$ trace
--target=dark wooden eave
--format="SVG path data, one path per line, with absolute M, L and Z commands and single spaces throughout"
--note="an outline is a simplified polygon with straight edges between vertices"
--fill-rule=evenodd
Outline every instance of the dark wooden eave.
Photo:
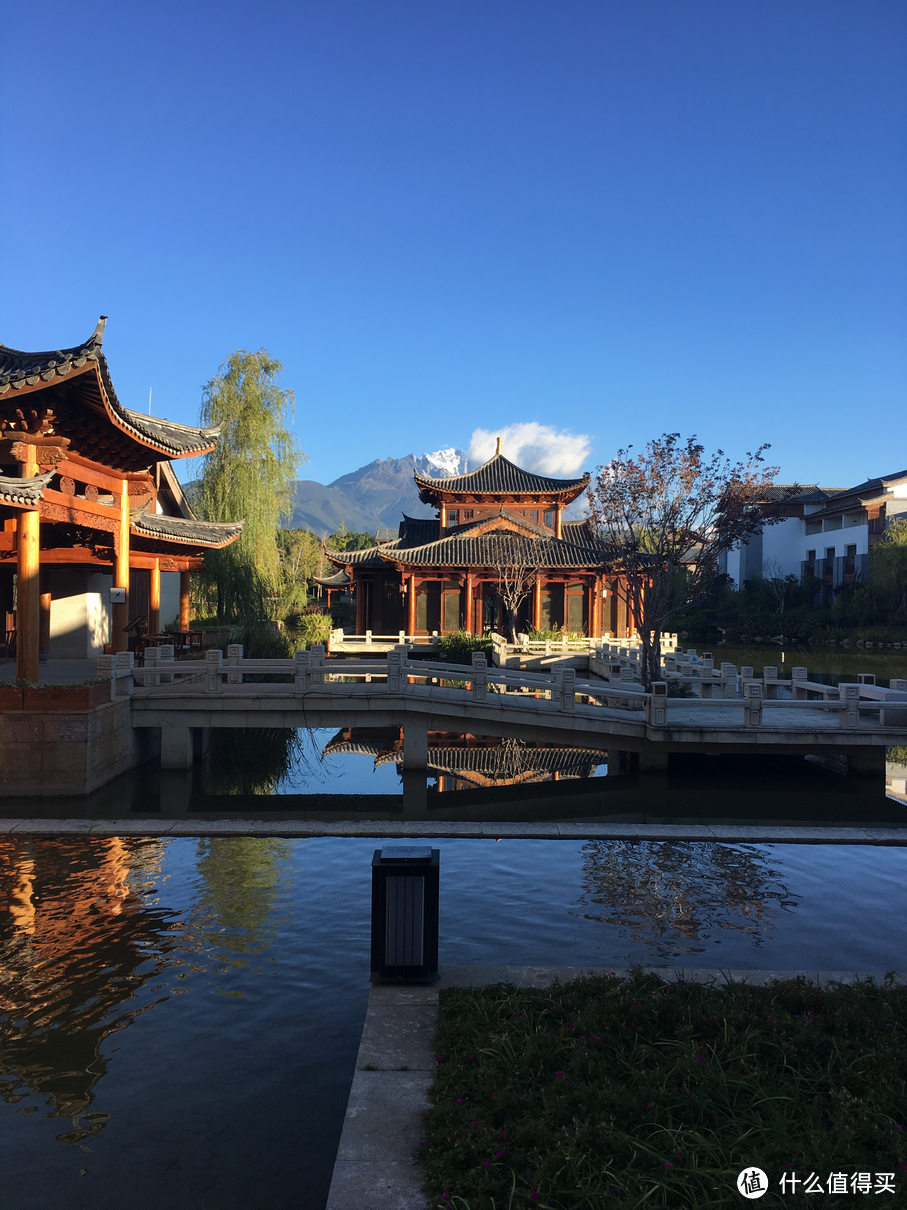
M 200 428 L 179 424 L 126 409 L 118 400 L 101 346 L 106 317 L 102 317 L 89 340 L 76 347 L 39 352 L 25 352 L 0 344 L 0 424 L 10 436 L 17 428 L 28 427 L 28 412 L 52 409 L 54 416 L 53 432 L 70 438 L 72 451 L 122 472 L 146 470 L 160 460 L 205 454 L 214 448 L 220 428 Z M 26 415 L 24 420 L 17 415 L 20 410 Z
M 16 507 L 31 509 L 36 509 L 43 498 L 43 492 L 56 472 L 52 470 L 36 477 L 24 478 L 19 478 L 7 475 L 0 475 L 0 504 Z

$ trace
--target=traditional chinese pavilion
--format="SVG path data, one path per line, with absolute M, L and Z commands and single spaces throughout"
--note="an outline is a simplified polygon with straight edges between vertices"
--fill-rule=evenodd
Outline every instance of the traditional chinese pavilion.
M 349 591 L 355 604 L 357 633 L 428 635 L 502 630 L 505 623 L 501 583 L 517 576 L 528 584 L 518 610 L 518 623 L 523 630 L 556 627 L 598 638 L 606 632 L 622 638 L 634 629 L 610 551 L 589 521 L 567 521 L 563 513 L 588 488 L 589 476 L 563 480 L 542 476 L 519 468 L 501 453 L 499 438 L 497 453 L 479 469 L 450 479 L 414 475 L 421 500 L 437 509 L 436 519 L 403 518 L 396 538 L 362 551 L 325 552 L 338 569 L 334 575 L 318 581 L 330 594 Z
M 118 400 L 101 347 L 106 317 L 102 317 L 91 337 L 80 346 L 43 352 L 23 352 L 0 345 L 0 615 L 5 616 L 7 654 L 15 647 L 18 677 L 37 682 L 40 651 L 61 658 L 92 658 L 108 646 L 114 651 L 127 649 L 130 629 L 138 622 L 152 633 L 160 631 L 162 593 L 172 598 L 181 630 L 189 626 L 189 576 L 200 567 L 205 550 L 225 546 L 238 538 L 243 524 L 198 521 L 184 498 L 170 463 L 177 459 L 204 454 L 214 448 L 219 430 L 184 426 L 127 409 Z

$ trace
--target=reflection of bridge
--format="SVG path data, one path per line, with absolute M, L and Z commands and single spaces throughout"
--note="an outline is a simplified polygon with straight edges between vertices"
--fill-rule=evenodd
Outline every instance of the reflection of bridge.
M 428 731 L 426 770 L 438 778 L 437 789 L 441 792 L 475 786 L 484 788 L 510 786 L 560 780 L 589 778 L 607 757 L 603 751 L 590 748 L 548 745 L 522 739 Z M 402 767 L 404 755 L 403 727 L 389 729 L 363 728 L 344 728 L 324 747 L 324 755 L 359 754 L 373 757 L 375 768 L 390 762 Z
M 132 695 L 132 727 L 161 727 L 163 767 L 186 767 L 192 761 L 192 730 L 213 727 L 391 727 L 403 725 L 406 736 L 403 757 L 404 768 L 426 769 L 429 731 L 467 732 L 530 739 L 538 743 L 575 745 L 640 752 L 643 762 L 663 766 L 670 752 L 846 753 L 852 766 L 863 766 L 881 774 L 886 746 L 907 744 L 907 693 L 858 684 L 837 686 L 821 700 L 809 700 L 809 690 L 787 699 L 776 696 L 781 682 L 724 676 L 709 682 L 709 696 L 671 698 L 665 682 L 646 693 L 618 670 L 617 678 L 578 680 L 572 667 L 556 668 L 554 676 L 488 667 L 484 656 L 475 655 L 471 667 L 411 660 L 406 650 L 393 650 L 385 660 L 327 661 L 321 648 L 297 653 L 294 660 L 246 660 L 237 646 L 224 658 L 220 651 L 208 651 L 203 665 L 151 658 L 141 670 L 131 668 L 129 653 L 122 653 L 108 670 Z

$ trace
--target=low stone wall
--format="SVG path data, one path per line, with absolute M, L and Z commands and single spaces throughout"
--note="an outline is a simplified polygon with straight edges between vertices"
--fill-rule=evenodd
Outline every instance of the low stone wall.
M 24 708 L 0 711 L 0 797 L 27 796 L 86 795 L 122 773 L 156 754 L 160 744 L 160 731 L 152 728 L 134 729 L 132 725 L 130 700 L 123 698 L 74 712 Z

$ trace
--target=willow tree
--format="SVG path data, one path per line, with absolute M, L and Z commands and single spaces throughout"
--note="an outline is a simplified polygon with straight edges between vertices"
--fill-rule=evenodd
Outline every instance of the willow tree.
M 240 349 L 222 364 L 218 372 L 205 386 L 200 411 L 201 425 L 221 427 L 216 448 L 204 458 L 201 474 L 191 493 L 191 505 L 202 519 L 225 521 L 246 520 L 242 535 L 234 545 L 207 553 L 200 587 L 216 600 L 218 621 L 240 621 L 253 625 L 274 616 L 274 603 L 281 595 L 281 572 L 277 533 L 279 523 L 291 513 L 292 488 L 305 457 L 289 427 L 294 407 L 294 393 L 278 385 L 282 365 L 261 349 L 254 354 Z

